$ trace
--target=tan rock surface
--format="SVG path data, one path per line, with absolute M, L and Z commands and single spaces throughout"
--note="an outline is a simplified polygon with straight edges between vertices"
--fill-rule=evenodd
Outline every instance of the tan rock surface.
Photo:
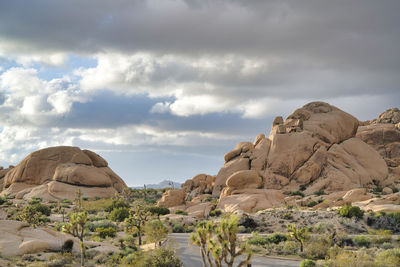
M 212 194 L 215 196 L 218 196 L 226 185 L 226 180 L 227 180 L 229 176 L 238 171 L 243 170 L 249 170 L 249 159 L 247 158 L 243 158 L 239 157 L 224 164 L 224 165 L 220 170 L 217 175 L 215 179 L 214 186 Z
M 109 187 L 112 185 L 110 177 L 100 168 L 78 164 L 70 163 L 66 163 L 58 165 L 53 176 L 53 180 L 69 184 L 76 185 L 92 186 L 101 187 Z
M 284 205 L 284 196 L 281 192 L 277 190 L 267 189 L 250 189 L 240 194 L 221 197 L 217 208 L 224 210 L 226 212 L 228 212 L 243 213 L 241 212 L 250 213 L 258 212 L 257 211 L 274 207 L 279 207 Z
M 251 169 L 255 170 L 260 171 L 265 169 L 267 164 L 267 159 L 269 152 L 271 144 L 271 141 L 268 139 L 263 135 L 265 137 L 260 137 L 258 141 L 256 139 L 257 143 L 252 154 L 251 167 Z
M 359 139 L 357 138 L 352 138 L 339 145 L 335 144 L 328 150 L 327 159 L 327 163 L 321 175 L 322 176 L 306 189 L 306 194 L 311 194 L 322 189 L 329 192 L 348 190 L 353 188 L 368 187 L 373 188 L 377 182 L 377 184 L 382 183 L 388 175 L 388 169 L 385 162 L 376 150 Z
M 260 188 L 260 187 L 263 183 L 262 176 L 261 178 L 257 171 L 252 170 L 246 170 L 242 171 L 239 171 L 234 173 L 227 179 L 226 184 L 227 187 L 224 188 L 221 194 L 221 196 L 227 196 L 233 194 L 234 190 L 251 189 L 255 189 Z
M 160 206 L 168 208 L 184 204 L 186 196 L 186 194 L 184 190 L 182 189 L 173 189 L 164 193 L 162 197 L 158 202 L 157 205 Z
M 273 137 L 270 149 L 267 160 L 267 168 L 271 169 L 275 173 L 286 177 L 290 177 L 296 169 L 306 162 L 312 155 L 316 151 L 314 151 L 316 144 L 320 143 L 320 140 L 316 138 L 309 132 L 303 132 L 298 133 L 278 134 Z
M 203 202 L 205 203 L 200 203 L 189 207 L 184 211 L 188 212 L 188 215 L 197 218 L 203 218 L 207 217 L 213 206 L 213 204 L 209 202 Z
M 303 129 L 317 135 L 323 141 L 331 144 L 340 142 L 353 137 L 356 133 L 358 125 L 358 120 L 351 115 L 333 106 L 323 102 L 312 102 L 307 104 L 290 115 L 289 115 L 287 119 L 301 119 L 303 122 Z
M 76 190 L 81 188 L 76 186 L 82 186 L 81 191 L 85 191 L 89 195 L 93 197 L 102 197 L 122 191 L 126 186 L 123 180 L 107 166 L 107 162 L 95 153 L 87 150 L 81 150 L 76 147 L 58 146 L 60 147 L 51 147 L 34 152 L 29 155 L 14 168 L 7 172 L 4 178 L 4 187 L 1 194 L 7 194 L 16 195 L 18 192 L 17 198 L 36 196 L 43 194 L 43 197 L 50 201 L 59 198 L 50 191 L 46 192 L 46 189 L 56 191 L 67 198 L 71 199 L 71 194 L 70 190 Z M 49 186 L 46 184 L 52 181 L 57 181 L 62 183 L 61 185 L 57 183 L 53 183 Z M 63 189 L 67 191 L 63 193 L 60 193 Z M 105 189 L 98 189 L 103 186 Z M 34 186 L 36 188 L 31 190 Z M 75 186 L 71 187 L 67 185 Z
M 5 256 L 10 256 L 27 254 L 50 251 L 60 251 L 65 241 L 70 239 L 74 241 L 74 244 L 73 248 L 74 252 L 79 252 L 79 243 L 75 239 L 70 237 L 46 228 L 35 228 L 29 227 L 29 225 L 23 222 L 7 220 L 0 220 L 0 255 Z

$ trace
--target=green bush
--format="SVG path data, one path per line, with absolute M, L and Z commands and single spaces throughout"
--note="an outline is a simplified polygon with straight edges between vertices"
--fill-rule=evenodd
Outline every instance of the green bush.
M 300 267 L 315 267 L 316 265 L 317 264 L 313 261 L 308 259 L 306 259 L 302 261 L 301 260 Z
M 215 210 L 211 210 L 209 213 L 209 216 L 215 217 L 219 217 L 222 213 L 222 211 L 218 209 L 213 209 Z
M 115 229 L 118 227 L 110 221 L 108 220 L 104 220 L 102 221 L 88 222 L 85 224 L 85 228 L 89 230 L 91 232 L 95 232 L 97 228 L 107 228 L 111 227 Z
M 370 247 L 371 241 L 368 237 L 364 236 L 357 236 L 353 239 L 354 241 L 357 245 L 357 246 L 362 247 L 367 247 L 368 249 L 369 245 Z
M 31 205 L 33 205 L 38 204 L 42 202 L 42 198 L 38 197 L 32 197 L 31 201 L 27 202 Z
M 356 217 L 354 218 L 360 219 L 363 217 L 364 213 L 359 207 L 346 204 L 339 209 L 338 208 L 338 212 L 341 217 L 351 218 Z
M 291 192 L 291 195 L 294 196 L 298 195 L 299 196 L 304 197 L 304 193 L 300 191 L 294 191 L 296 192 Z
M 106 228 L 102 227 L 100 228 L 96 228 L 96 230 L 95 230 L 101 238 L 111 237 L 115 237 L 116 233 L 116 229 L 112 227 L 108 227 Z
M 312 235 L 305 243 L 305 252 L 306 258 L 311 259 L 325 259 L 331 246 L 329 245 L 331 245 L 327 237 L 323 235 Z
M 130 208 L 130 204 L 120 199 L 113 199 L 111 204 L 105 207 L 105 211 L 107 212 L 111 212 L 115 209 L 120 208 Z
M 326 194 L 322 188 L 321 190 L 314 192 L 314 195 L 321 196 L 322 195 L 326 195 Z
M 109 219 L 113 221 L 121 222 L 125 220 L 125 219 L 129 217 L 130 212 L 130 208 L 124 207 L 120 207 L 112 210 L 109 216 Z
M 2 205 L 7 202 L 7 201 L 6 197 L 4 197 L 0 196 L 0 205 Z
M 180 224 L 175 224 L 173 227 L 173 233 L 184 233 L 185 231 L 184 226 Z
M 31 206 L 38 212 L 42 213 L 44 215 L 49 216 L 51 213 L 51 209 L 47 205 L 41 204 L 35 204 Z
M 268 236 L 260 236 L 259 234 L 255 233 L 253 233 L 253 236 L 249 239 L 248 243 L 253 245 L 264 246 L 271 243 L 275 244 L 279 244 L 279 243 L 287 240 L 287 236 L 281 233 L 274 233 Z
M 392 189 L 393 193 L 395 193 L 399 192 L 399 189 L 395 187 L 393 188 Z
M 152 214 L 160 216 L 161 215 L 166 215 L 170 213 L 170 210 L 168 208 L 162 207 L 153 206 L 146 209 Z
M 188 213 L 184 211 L 177 209 L 175 212 L 175 214 L 186 215 L 188 215 Z
M 393 249 L 389 249 L 382 252 L 377 255 L 376 260 L 377 266 L 400 266 L 400 248 L 397 248 Z
M 184 266 L 180 260 L 172 249 L 168 248 L 157 248 L 157 249 L 146 251 L 147 252 L 136 253 L 135 256 L 127 256 L 126 260 L 130 259 L 129 265 L 137 267 L 150 267 L 154 266 L 159 267 L 179 267 Z
M 307 206 L 309 207 L 313 207 L 317 205 L 318 203 L 316 201 L 312 201 L 308 203 Z

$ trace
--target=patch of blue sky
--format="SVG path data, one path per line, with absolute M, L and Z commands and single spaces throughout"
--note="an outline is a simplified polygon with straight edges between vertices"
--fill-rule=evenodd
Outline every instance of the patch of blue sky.
M 72 75 L 74 70 L 81 68 L 92 68 L 97 66 L 97 59 L 91 56 L 82 56 L 74 54 L 68 54 L 65 64 L 59 66 L 43 65 L 34 64 L 34 68 L 38 69 L 38 77 L 45 80 L 50 80 L 56 78 L 60 78 L 68 74 L 72 79 L 77 78 Z
M 18 67 L 18 64 L 17 64 L 13 61 L 5 57 L 1 57 L 0 55 L 0 73 L 1 73 L 13 67 Z

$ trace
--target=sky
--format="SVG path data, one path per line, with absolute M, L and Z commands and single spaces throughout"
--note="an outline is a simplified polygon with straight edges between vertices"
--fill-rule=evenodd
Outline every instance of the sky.
M 268 134 L 274 116 L 287 116 L 294 110 L 311 101 L 326 101 L 363 120 L 375 118 L 388 108 L 400 106 L 400 1 L 352 0 L 298 0 L 294 1 L 244 0 L 95 0 L 0 1 L 0 166 L 15 165 L 31 152 L 45 147 L 61 145 L 77 146 L 97 152 L 107 160 L 111 168 L 131 186 L 156 183 L 166 179 L 182 182 L 199 173 L 216 174 L 223 163 L 223 155 L 241 141 L 252 141 L 260 133 Z

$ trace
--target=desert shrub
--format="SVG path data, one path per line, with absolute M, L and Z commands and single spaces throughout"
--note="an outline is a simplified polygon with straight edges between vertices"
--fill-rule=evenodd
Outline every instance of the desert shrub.
M 346 204 L 339 209 L 338 208 L 338 212 L 341 217 L 351 218 L 356 217 L 354 218 L 359 219 L 363 217 L 364 213 L 359 207 Z
M 163 207 L 151 206 L 152 207 L 148 207 L 147 210 L 151 213 L 158 216 L 162 215 L 166 215 L 170 213 L 170 210 L 167 208 Z
M 317 205 L 318 203 L 316 201 L 312 201 L 308 203 L 307 206 L 309 207 L 313 207 Z
M 7 202 L 7 201 L 6 197 L 0 196 L 0 205 L 2 205 Z
M 383 189 L 381 186 L 378 186 L 374 189 L 374 193 L 382 193 Z
M 223 212 L 219 209 L 213 209 L 215 210 L 211 210 L 209 214 L 209 216 L 215 217 L 219 217 L 222 213 Z
M 139 250 L 138 249 L 136 242 L 136 240 L 134 236 L 133 235 L 130 235 L 126 236 L 123 240 L 123 244 L 127 247 L 135 251 Z
M 105 227 L 99 227 L 101 228 L 96 228 L 96 230 L 95 230 L 100 237 L 102 238 L 111 237 L 115 237 L 116 233 L 116 229 L 112 227 L 103 228 Z
M 394 212 L 388 213 L 380 212 L 378 213 L 372 213 L 368 216 L 367 220 L 367 224 L 372 227 L 376 229 L 381 229 L 390 230 L 394 233 L 399 233 L 400 231 L 400 212 Z
M 175 212 L 175 214 L 186 215 L 187 215 L 189 214 L 185 211 L 184 211 L 177 209 Z
M 389 242 L 385 242 L 381 244 L 380 248 L 384 249 L 385 250 L 391 249 L 394 248 L 393 244 Z
M 32 199 L 28 202 L 31 206 L 32 205 L 38 204 L 42 202 L 42 198 L 38 197 L 32 197 Z
M 292 220 L 293 218 L 293 217 L 292 213 L 288 211 L 288 212 L 283 213 L 281 216 L 282 219 L 288 220 Z
M 133 266 L 142 267 L 151 267 L 155 266 L 160 267 L 182 267 L 183 265 L 179 258 L 178 258 L 173 250 L 169 248 L 158 248 L 153 250 L 147 251 L 136 255 L 130 264 Z
M 392 232 L 389 230 L 380 229 L 376 230 L 371 229 L 369 232 L 369 234 L 373 236 L 373 242 L 379 244 L 381 244 L 387 242 L 391 242 L 392 240 Z
M 395 187 L 393 188 L 392 189 L 393 193 L 395 193 L 399 192 L 399 189 Z
M 322 188 L 321 190 L 314 192 L 314 195 L 321 196 L 322 195 L 326 195 L 326 194 Z
M 277 244 L 281 242 L 286 241 L 287 239 L 286 235 L 285 235 L 281 233 L 274 233 L 270 235 L 266 238 L 268 239 L 270 243 L 274 243 Z
M 287 255 L 294 255 L 298 253 L 299 248 L 296 242 L 288 240 L 283 243 L 283 253 Z
M 120 207 L 112 210 L 109 216 L 109 219 L 113 221 L 121 222 L 125 220 L 125 219 L 129 217 L 130 212 L 130 208 L 124 207 Z
M 257 233 L 253 233 L 251 238 L 248 240 L 248 244 L 259 246 L 264 246 L 270 242 L 266 236 L 261 236 Z
M 315 267 L 316 265 L 316 263 L 314 261 L 307 259 L 304 260 L 300 262 L 300 267 Z
M 33 209 L 37 212 L 42 214 L 48 216 L 51 214 L 51 210 L 50 207 L 44 204 L 43 204 L 37 203 L 39 204 L 35 204 L 31 205 Z
M 278 244 L 282 242 L 287 240 L 287 236 L 281 233 L 274 233 L 270 235 L 266 236 L 261 236 L 257 233 L 255 233 L 253 232 L 252 236 L 248 241 L 249 244 L 254 245 L 261 246 L 265 246 L 268 244 Z
M 312 259 L 325 259 L 328 253 L 330 247 L 330 243 L 328 239 L 326 237 L 322 236 L 311 236 L 306 242 L 305 247 L 306 257 Z
M 367 247 L 368 249 L 369 245 L 370 247 L 371 241 L 368 237 L 364 236 L 357 236 L 353 238 L 354 242 L 358 245 L 356 246 L 363 247 Z
M 107 203 L 104 210 L 108 212 L 112 212 L 114 209 L 121 208 L 130 208 L 130 204 L 121 199 L 113 199 L 111 203 Z
M 329 259 L 326 261 L 324 266 L 331 267 L 357 266 L 358 267 L 374 267 L 374 259 L 372 255 L 370 255 L 364 251 L 359 251 L 357 252 L 353 251 L 349 251 L 336 247 L 330 249 L 329 255 Z
M 172 231 L 174 232 L 172 233 L 184 233 L 185 231 L 184 226 L 180 224 L 175 224 L 173 227 Z
M 107 228 L 111 227 L 115 229 L 118 227 L 110 221 L 106 220 L 103 221 L 87 222 L 85 226 L 85 228 L 92 232 L 95 232 L 97 228 Z
M 291 192 L 291 195 L 294 196 L 298 195 L 299 196 L 304 197 L 305 196 L 303 192 L 299 191 L 294 191 L 296 192 Z
M 376 256 L 376 265 L 379 266 L 400 266 L 400 248 L 395 248 L 397 249 L 389 249 L 384 251 L 380 253 Z

